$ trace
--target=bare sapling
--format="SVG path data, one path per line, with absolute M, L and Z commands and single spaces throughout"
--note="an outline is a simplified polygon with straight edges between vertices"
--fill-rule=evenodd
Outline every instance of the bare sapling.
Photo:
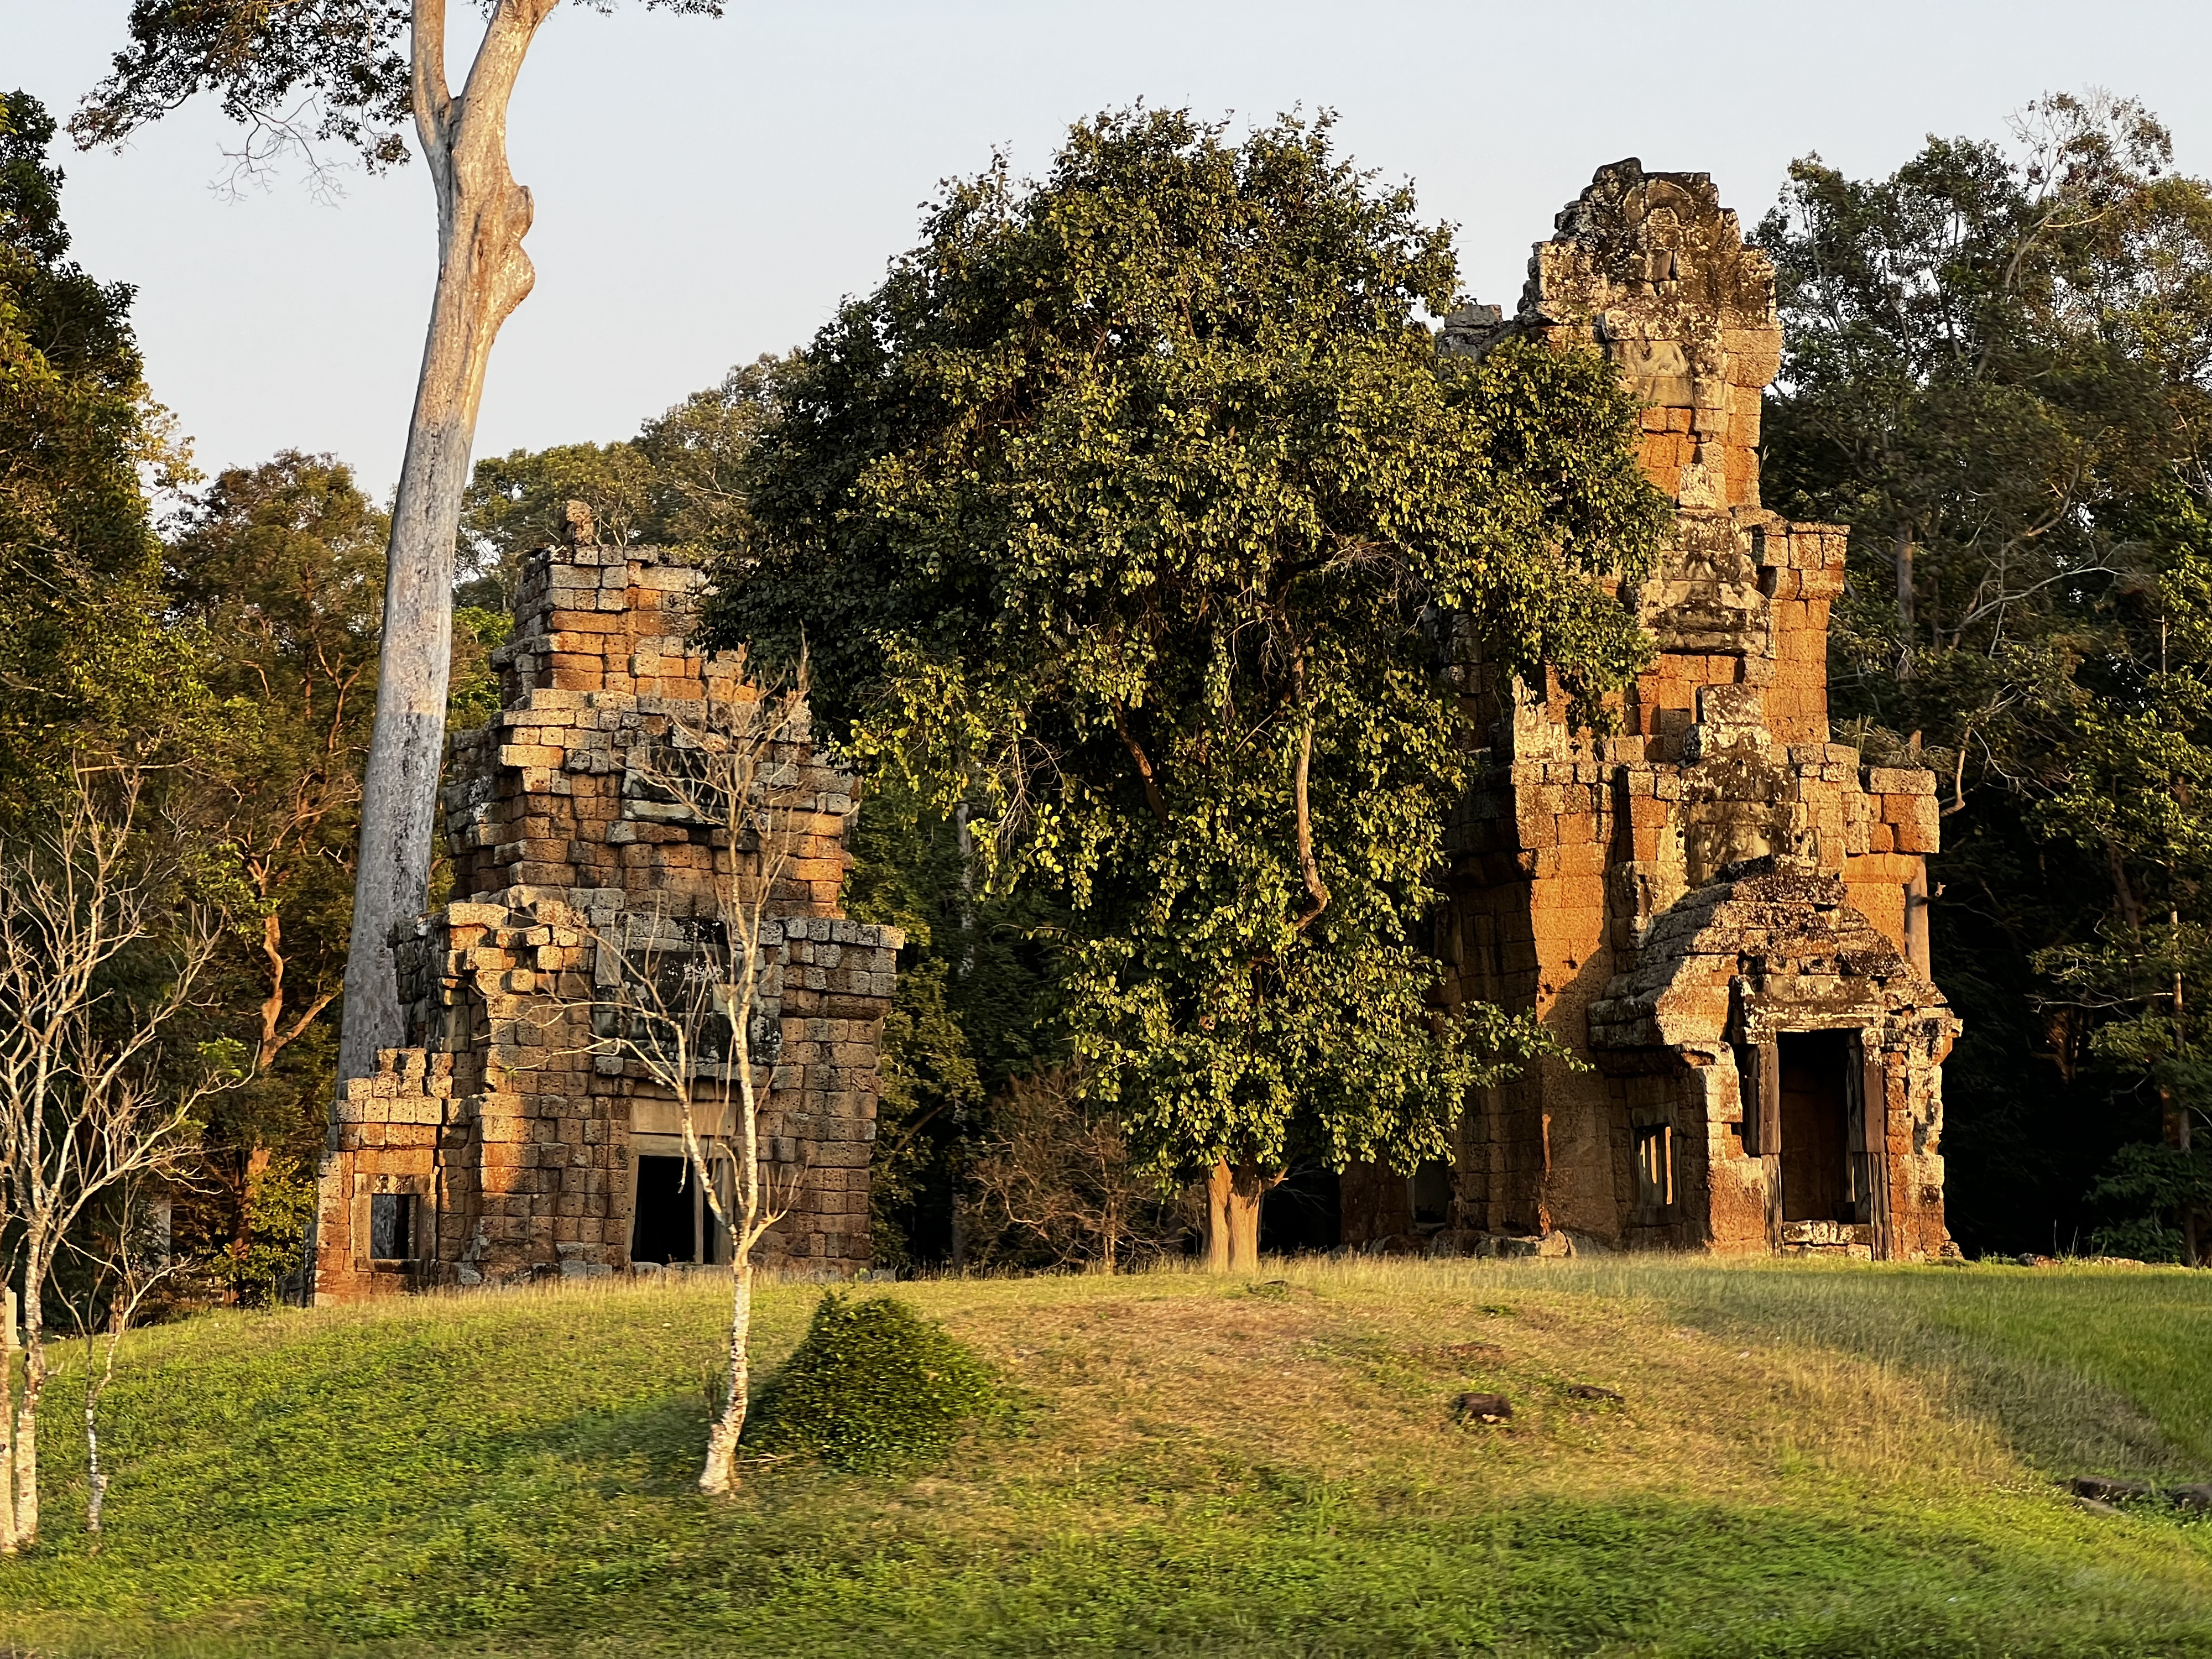
M 1113 1114 L 1089 1106 L 1082 1097 L 1080 1072 L 1074 1066 L 1055 1066 L 1032 1076 L 1012 1078 L 994 1104 L 992 1129 L 969 1175 L 983 1217 L 1051 1253 L 1055 1265 L 1115 1274 L 1132 1255 L 1149 1259 L 1180 1244 L 1189 1226 L 1157 1176 L 1131 1158 L 1126 1131 Z
M 44 1318 L 57 1263 L 101 1201 L 130 1182 L 166 1181 L 177 1168 L 205 1096 L 227 1084 L 213 1075 L 179 1085 L 161 1041 L 167 1028 L 199 1000 L 199 986 L 219 942 L 215 918 L 175 907 L 173 873 L 156 866 L 135 828 L 140 792 L 135 775 L 78 769 L 71 797 L 51 823 L 0 850 L 0 1221 L 9 1240 L 9 1275 L 20 1300 L 21 1369 L 0 1364 L 0 1553 L 31 1547 L 39 1539 L 38 1415 L 50 1372 Z
M 133 1211 L 131 1189 L 125 1186 L 113 1235 L 96 1246 L 82 1238 L 72 1238 L 69 1249 L 88 1274 L 82 1296 L 68 1303 L 84 1344 L 83 1425 L 87 1452 L 86 1516 L 90 1553 L 98 1553 L 101 1545 L 105 1500 L 111 1476 L 102 1460 L 100 1408 L 115 1374 L 123 1336 L 134 1324 L 149 1296 L 181 1265 L 163 1248 L 148 1249 L 146 1217 Z M 100 1328 L 105 1314 L 105 1342 Z
M 714 705 L 706 725 L 694 727 L 671 719 L 635 768 L 642 783 L 711 839 L 714 850 L 709 921 L 631 911 L 622 939 L 601 940 L 597 1053 L 617 1054 L 666 1091 L 678 1105 L 687 1166 L 723 1243 L 732 1294 L 723 1395 L 698 1483 L 702 1492 L 721 1496 L 735 1486 L 737 1452 L 750 1401 L 749 1342 L 757 1248 L 787 1211 L 787 1194 L 770 1191 L 762 1172 L 761 1111 L 780 1044 L 772 1012 L 781 998 L 782 927 L 769 910 L 791 860 L 792 757 L 809 737 L 804 662 L 790 683 L 749 702 Z

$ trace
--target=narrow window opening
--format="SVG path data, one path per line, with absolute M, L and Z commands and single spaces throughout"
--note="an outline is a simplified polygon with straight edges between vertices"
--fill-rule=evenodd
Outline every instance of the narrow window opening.
M 1449 1221 L 1452 1194 L 1450 1165 L 1443 1160 L 1430 1160 L 1419 1165 L 1409 1183 L 1409 1199 L 1413 1224 L 1417 1227 L 1443 1227 Z
M 1647 1208 L 1663 1208 L 1673 1204 L 1674 1182 L 1673 1137 L 1671 1125 L 1662 1123 L 1637 1127 L 1634 1131 L 1636 1162 L 1639 1205 Z
M 378 1194 L 371 1195 L 369 1221 L 370 1257 L 377 1261 L 398 1261 L 413 1258 L 414 1195 L 406 1194 Z

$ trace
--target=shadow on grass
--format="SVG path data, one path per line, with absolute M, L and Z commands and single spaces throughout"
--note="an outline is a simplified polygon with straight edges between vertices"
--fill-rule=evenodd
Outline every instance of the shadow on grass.
M 412 1603 L 356 1607 L 355 1616 L 147 1632 L 144 1653 L 210 1659 L 266 1655 L 787 1655 L 1086 1654 L 1339 1656 L 1492 1654 L 1522 1659 L 1729 1659 L 1753 1656 L 2054 1659 L 2196 1655 L 2212 1649 L 2212 1572 L 2145 1547 L 2148 1538 L 2124 1522 L 2094 1546 L 2081 1533 L 2090 1519 L 2047 1504 L 1923 1515 L 1882 1510 L 1820 1516 L 1715 1504 L 1514 1502 L 1449 1517 L 1386 1515 L 1354 1500 L 1285 1502 L 1282 1492 L 1121 1523 L 1071 1512 L 1035 1513 L 1032 1535 L 997 1540 L 933 1528 L 900 1484 L 805 1476 L 770 1499 L 718 1510 L 626 1562 L 603 1561 L 595 1577 L 552 1577 L 498 1605 L 461 1606 L 424 1581 Z M 64 1638 L 49 1653 L 114 1651 Z
M 2212 1472 L 2212 1448 L 2204 1432 L 2212 1406 L 2212 1358 L 2200 1340 L 2174 1345 L 2197 1350 L 2193 1376 L 2180 1372 L 2163 1350 L 2158 1356 L 2166 1374 L 2126 1376 L 2124 1316 L 2100 1300 L 2092 1280 L 2038 1282 L 2023 1269 L 2008 1283 L 1991 1282 L 1998 1269 L 1875 1271 L 1851 1274 L 1856 1293 L 1822 1297 L 1809 1311 L 1802 1285 L 1773 1273 L 1725 1271 L 1683 1276 L 1689 1283 L 1657 1288 L 1684 1322 L 1728 1338 L 1777 1336 L 1820 1343 L 1934 1379 L 1950 1409 L 1990 1423 L 2024 1463 L 2053 1475 L 2099 1473 L 2199 1479 Z M 2176 1309 L 2150 1313 L 2170 1320 Z

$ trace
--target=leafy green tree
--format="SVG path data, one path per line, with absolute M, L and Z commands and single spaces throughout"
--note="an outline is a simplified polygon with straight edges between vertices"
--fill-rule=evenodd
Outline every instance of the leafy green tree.
M 109 746 L 120 732 L 173 701 L 179 678 L 156 624 L 159 544 L 151 526 L 141 474 L 173 482 L 185 468 L 148 393 L 129 317 L 131 288 L 95 279 L 67 257 L 70 239 L 60 211 L 61 173 L 46 160 L 56 126 L 38 100 L 23 92 L 0 97 L 0 792 L 12 810 L 45 796 L 64 779 L 72 748 Z
M 1528 681 L 1552 674 L 1586 713 L 1642 662 L 1646 642 L 1599 579 L 1642 568 L 1668 519 L 1632 453 L 1633 406 L 1595 356 L 1510 345 L 1475 363 L 1443 356 L 1419 313 L 1448 311 L 1458 295 L 1449 233 L 1419 222 L 1410 191 L 1382 188 L 1333 153 L 1328 123 L 1283 119 L 1235 145 L 1184 112 L 1136 112 L 1078 125 L 1044 181 L 1018 188 L 1001 168 L 951 186 L 882 289 L 845 307 L 785 379 L 751 465 L 752 560 L 726 587 L 715 628 L 774 654 L 811 651 L 819 710 L 878 777 L 899 780 L 945 814 L 963 804 L 995 885 L 1048 884 L 1067 906 L 1066 1018 L 1093 1099 L 1116 1109 L 1139 1156 L 1165 1175 L 1210 1182 L 1215 1262 L 1252 1261 L 1261 1197 L 1297 1156 L 1411 1163 L 1442 1153 L 1468 1087 L 1501 1074 L 1541 1041 L 1534 1024 L 1477 1006 L 1449 1017 L 1432 1005 L 1437 969 L 1411 941 L 1432 904 L 1445 811 L 1468 781 L 1466 741 L 1443 669 L 1455 627 Z
M 652 515 L 649 465 L 633 442 L 618 440 L 604 445 L 589 441 L 484 458 L 476 463 L 465 498 L 461 523 L 464 577 L 455 592 L 459 604 L 501 611 L 511 607 L 524 554 L 558 541 L 566 528 L 566 504 L 580 501 L 590 512 L 599 538 L 614 546 L 649 539 L 638 532 Z
M 720 551 L 741 557 L 749 546 L 753 528 L 744 471 L 757 434 L 776 402 L 780 380 L 790 361 L 764 355 L 751 363 L 733 367 L 717 385 L 693 393 L 643 426 L 635 443 L 651 469 L 654 485 L 649 538 L 665 544 Z
M 2157 1113 L 2098 1033 L 2116 1014 L 2118 979 L 2090 994 L 2080 951 L 2119 973 L 2113 940 L 2140 940 L 2160 918 L 2199 919 L 2203 864 L 2190 804 L 2212 763 L 2197 674 L 2197 625 L 2212 362 L 2212 190 L 2173 171 L 2166 130 L 2132 101 L 2051 96 L 2029 106 L 2007 143 L 1939 138 L 1887 179 L 1856 182 L 1808 157 L 1759 237 L 1777 261 L 1785 339 L 1784 370 L 1766 424 L 1766 494 L 1784 511 L 1852 524 L 1849 580 L 1831 641 L 1835 705 L 1872 752 L 1925 761 L 1942 773 L 1948 830 L 1931 920 L 1939 974 L 1966 1023 L 1947 1085 L 1953 1221 L 1970 1244 L 2043 1249 L 2085 1223 L 2080 1173 L 2157 1127 Z M 2064 959 L 2077 976 L 2061 985 L 2045 972 Z
M 556 540 L 566 531 L 568 503 L 580 501 L 591 513 L 598 536 L 611 544 L 645 544 L 742 554 L 750 532 L 741 470 L 765 410 L 771 405 L 779 360 L 767 357 L 732 368 L 718 385 L 695 393 L 644 424 L 635 439 L 573 444 L 484 458 L 477 463 L 465 500 L 461 526 L 467 575 L 458 592 L 461 604 L 502 609 L 510 605 L 522 555 Z
M 171 628 L 191 651 L 209 702 L 193 727 L 190 790 L 180 792 L 179 815 L 198 848 L 199 881 L 234 921 L 214 981 L 223 1033 L 245 1040 L 250 1081 L 219 1097 L 204 1138 L 207 1170 L 221 1199 L 207 1219 L 211 1267 L 232 1293 L 265 1294 L 276 1264 L 295 1267 L 302 1207 L 334 1079 L 337 1033 L 327 1013 L 342 988 L 362 775 L 374 712 L 386 521 L 335 459 L 286 452 L 258 467 L 226 471 L 176 520 L 163 562 Z
M 885 1017 L 879 1041 L 879 1095 L 870 1174 L 872 1255 L 877 1266 L 903 1269 L 916 1265 L 941 1230 L 932 1224 L 943 1218 L 943 1245 L 931 1255 L 952 1257 L 952 1207 L 958 1200 L 963 1131 L 986 1101 L 965 1032 L 948 1006 L 947 985 L 952 963 L 917 950 L 915 960 L 902 969 L 892 1008 Z
M 2212 1049 L 2207 1046 L 2201 1002 L 2212 988 L 2212 932 L 2200 923 L 2182 921 L 2178 909 L 2161 923 L 2130 925 L 2112 918 L 2093 945 L 2056 947 L 2039 954 L 2036 963 L 2072 1003 L 2099 1016 L 2087 1042 L 2091 1053 L 2118 1080 L 2154 1109 L 2166 1133 L 2160 1140 L 2121 1146 L 2088 1196 L 2108 1217 L 2093 1237 L 2100 1250 L 2142 1259 L 2199 1264 L 2212 1240 L 2205 1223 L 2212 1217 L 2212 1141 L 2197 1132 L 2212 1133 Z
M 984 880 L 963 811 L 933 811 L 915 789 L 886 777 L 867 793 L 848 847 L 854 858 L 843 902 L 855 918 L 901 927 L 908 939 L 881 1041 L 881 1089 L 871 1179 L 874 1252 L 884 1266 L 943 1261 L 962 1267 L 989 1242 L 973 1238 L 968 1189 L 972 1153 L 989 1136 L 1001 1097 L 1015 1080 L 1049 1066 L 1066 1049 L 1056 942 L 1065 930 L 1065 912 L 1035 883 L 1013 891 L 993 890 Z
M 2055 982 L 2049 1002 L 2076 1017 L 2098 1074 L 2114 1078 L 2140 1122 L 2154 1112 L 2160 1140 L 2123 1146 L 2088 1197 L 2110 1216 L 2096 1237 L 2101 1249 L 2197 1265 L 2212 1245 L 2212 1060 L 2203 1035 L 2200 1003 L 2212 991 L 2212 937 L 2204 923 L 2208 880 L 2212 879 L 2212 835 L 2199 805 L 2212 793 L 2212 512 L 2175 482 L 2156 493 L 2136 518 L 2169 567 L 2130 608 L 2156 620 L 2155 656 L 2146 625 L 2124 631 L 2123 642 L 2096 665 L 2094 696 L 2083 698 L 2073 721 L 2072 739 L 2049 799 L 2034 813 L 2037 829 L 2088 857 L 2102 857 L 2112 871 L 2115 901 L 2089 943 L 2066 943 L 2038 952 L 2036 966 Z M 2126 650 L 2125 633 L 2136 635 L 2143 649 Z
M 1852 581 L 1839 632 L 1839 681 L 1888 726 L 1970 752 L 1966 775 L 2000 780 L 2033 768 L 2032 713 L 2068 679 L 2093 600 L 2148 568 L 2124 505 L 2166 479 L 2178 459 L 2194 453 L 2207 408 L 2199 391 L 2212 362 L 2212 198 L 2200 182 L 2173 174 L 2166 132 L 2137 104 L 2057 96 L 2030 106 L 2015 145 L 1940 139 L 1887 180 L 1853 182 L 1813 157 L 1793 165 L 1790 187 L 1759 234 L 1777 263 L 1789 355 L 1769 429 L 1769 488 L 1781 500 L 1837 514 L 1854 527 Z

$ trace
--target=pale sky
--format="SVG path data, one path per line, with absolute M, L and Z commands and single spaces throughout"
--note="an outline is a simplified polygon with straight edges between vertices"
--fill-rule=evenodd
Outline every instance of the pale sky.
M 1532 244 L 1600 164 L 1635 154 L 1650 168 L 1707 170 L 1749 227 L 1771 202 L 1790 158 L 1813 149 L 1857 176 L 1891 171 L 1929 133 L 1998 137 L 2008 113 L 2042 92 L 2098 88 L 2142 97 L 2172 125 L 2184 168 L 2212 172 L 2212 7 L 2186 0 L 1879 0 L 1563 5 L 1293 0 L 731 0 L 720 21 L 562 6 L 541 32 L 513 106 L 513 168 L 535 195 L 537 289 L 504 330 L 491 365 L 477 453 L 619 436 L 737 362 L 799 343 L 915 239 L 919 207 L 943 177 L 979 172 L 1002 147 L 1019 173 L 1040 173 L 1070 121 L 1139 99 L 1249 121 L 1296 106 L 1339 111 L 1340 143 L 1363 164 L 1414 182 L 1427 217 L 1456 223 L 1467 283 L 1483 300 L 1513 304 Z M 356 174 L 336 205 L 313 199 L 296 166 L 268 191 L 228 201 L 213 190 L 230 132 L 204 102 L 146 131 L 124 154 L 65 155 L 64 210 L 88 269 L 138 286 L 136 316 L 155 394 L 176 411 L 204 468 L 256 462 L 286 447 L 337 453 L 380 495 L 397 474 L 434 268 L 431 188 L 419 161 L 380 180 Z M 121 42 L 129 0 L 0 0 L 0 85 L 30 89 L 64 119 Z M 473 48 L 474 7 L 453 0 L 456 56 Z

